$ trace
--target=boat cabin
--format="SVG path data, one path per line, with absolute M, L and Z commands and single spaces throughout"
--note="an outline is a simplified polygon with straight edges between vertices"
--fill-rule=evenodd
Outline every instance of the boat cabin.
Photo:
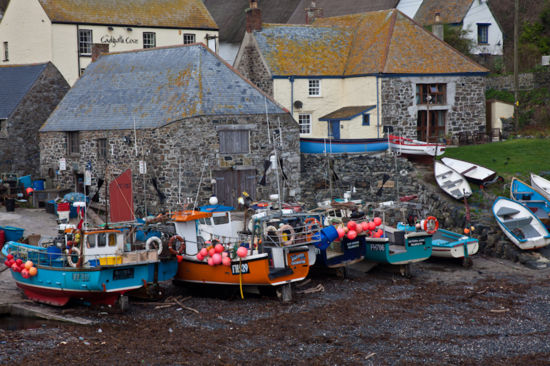
M 199 234 L 205 241 L 216 238 L 224 242 L 229 240 L 238 238 L 238 233 L 244 229 L 244 223 L 240 220 L 233 220 L 232 212 L 235 208 L 231 206 L 215 205 L 210 205 L 206 206 L 203 206 L 198 209 L 202 212 L 210 212 L 212 216 L 199 219 Z

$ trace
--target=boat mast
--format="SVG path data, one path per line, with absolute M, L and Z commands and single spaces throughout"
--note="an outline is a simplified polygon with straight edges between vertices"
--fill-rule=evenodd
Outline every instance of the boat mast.
M 279 178 L 279 162 L 278 157 L 276 140 L 275 138 L 271 139 L 270 125 L 269 122 L 267 102 L 267 99 L 264 95 L 264 101 L 266 117 L 267 128 L 268 136 L 268 141 L 269 143 L 273 148 L 275 159 L 275 168 L 277 185 L 279 209 L 282 215 L 282 213 L 281 192 Z

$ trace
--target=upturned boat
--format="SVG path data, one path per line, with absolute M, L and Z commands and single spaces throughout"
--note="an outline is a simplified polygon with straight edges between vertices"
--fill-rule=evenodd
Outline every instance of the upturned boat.
M 533 173 L 532 172 L 530 176 L 531 180 L 531 186 L 547 199 L 550 200 L 550 181 L 540 176 Z
M 73 225 L 60 225 L 59 236 L 51 240 L 42 241 L 37 246 L 10 241 L 2 249 L 2 254 L 7 258 L 5 264 L 10 267 L 13 278 L 28 298 L 35 301 L 62 307 L 72 299 L 78 299 L 93 305 L 101 304 L 114 305 L 117 301 L 123 311 L 128 307 L 127 292 L 145 287 L 149 284 L 171 279 L 177 271 L 177 260 L 173 253 L 165 249 L 161 238 L 155 236 L 143 241 L 136 240 L 137 229 L 131 227 L 78 229 Z

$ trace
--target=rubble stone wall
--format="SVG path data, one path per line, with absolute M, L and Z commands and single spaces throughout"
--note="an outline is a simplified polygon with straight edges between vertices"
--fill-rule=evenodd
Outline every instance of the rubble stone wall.
M 239 72 L 267 94 L 273 97 L 273 82 L 270 76 L 269 72 L 266 68 L 256 47 L 255 47 L 250 44 L 244 46 L 244 52 L 239 62 L 235 67 Z

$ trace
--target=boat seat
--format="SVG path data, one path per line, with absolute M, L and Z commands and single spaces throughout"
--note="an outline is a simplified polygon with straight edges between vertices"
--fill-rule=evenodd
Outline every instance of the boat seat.
M 458 197 L 463 196 L 463 192 L 459 191 L 461 190 L 455 189 L 451 191 L 450 190 L 451 195 Z
M 496 214 L 499 216 L 504 216 L 511 215 L 519 213 L 519 211 L 515 209 L 507 207 L 501 207 Z
M 449 172 L 445 172 L 440 174 L 435 177 L 437 178 L 442 178 L 451 173 L 451 171 L 447 171 Z
M 515 228 L 520 228 L 525 226 L 531 223 L 532 219 L 532 217 L 520 217 L 522 218 L 518 218 L 506 220 L 503 221 L 503 224 L 511 230 Z
M 477 165 L 476 167 L 475 165 L 461 172 L 460 174 L 464 175 L 464 174 L 476 169 L 477 169 Z

